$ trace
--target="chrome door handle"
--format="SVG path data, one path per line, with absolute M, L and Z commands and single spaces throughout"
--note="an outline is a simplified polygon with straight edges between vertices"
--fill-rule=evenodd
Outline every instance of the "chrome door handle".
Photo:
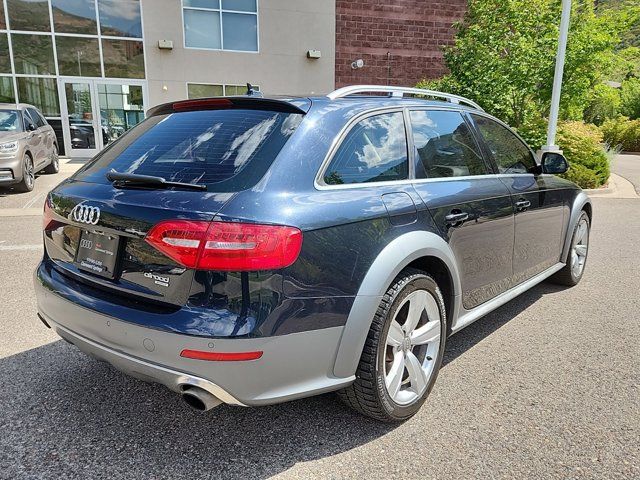
M 515 205 L 517 211 L 524 211 L 530 207 L 531 206 L 531 202 L 527 200 L 523 199 L 516 201 Z
M 455 226 L 459 226 L 465 221 L 469 219 L 469 214 L 465 212 L 462 212 L 458 210 L 453 210 L 451 213 L 445 216 L 445 220 L 448 225 Z

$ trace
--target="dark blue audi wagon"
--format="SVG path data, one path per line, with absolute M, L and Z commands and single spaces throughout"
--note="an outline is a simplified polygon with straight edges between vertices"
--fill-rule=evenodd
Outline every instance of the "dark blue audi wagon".
M 360 412 L 383 421 L 401 421 L 415 414 L 427 397 L 438 375 L 447 337 L 547 278 L 570 287 L 581 281 L 587 256 L 592 207 L 586 195 L 574 184 L 554 175 L 567 170 L 567 162 L 559 152 L 547 152 L 539 159 L 515 132 L 470 100 L 445 93 L 396 87 L 352 86 L 314 98 L 264 98 L 253 95 L 180 101 L 153 107 L 146 118 L 47 195 L 44 216 L 45 255 L 34 276 L 41 321 L 78 348 L 140 379 L 161 383 L 180 394 L 194 408 L 205 411 L 221 403 L 249 406 L 271 404 L 331 391 Z

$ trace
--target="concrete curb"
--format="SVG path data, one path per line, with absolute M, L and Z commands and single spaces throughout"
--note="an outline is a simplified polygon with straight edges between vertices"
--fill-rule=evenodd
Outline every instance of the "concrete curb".
M 633 184 L 622 176 L 612 173 L 609 179 L 609 182 L 607 188 L 599 189 L 585 189 L 584 192 L 592 198 L 640 198 L 637 193 Z

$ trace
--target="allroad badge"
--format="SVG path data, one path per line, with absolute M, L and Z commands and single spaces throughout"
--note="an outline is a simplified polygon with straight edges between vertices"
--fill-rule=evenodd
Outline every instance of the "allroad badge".
M 92 225 L 96 225 L 100 218 L 100 211 L 99 207 L 93 206 L 88 205 L 80 203 L 75 206 L 69 214 L 69 218 L 70 218 L 77 222 L 84 223 Z

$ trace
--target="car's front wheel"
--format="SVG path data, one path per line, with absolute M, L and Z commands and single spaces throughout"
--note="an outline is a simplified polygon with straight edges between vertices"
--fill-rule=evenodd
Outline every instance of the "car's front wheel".
M 586 264 L 589 244 L 590 224 L 589 217 L 585 211 L 582 211 L 573 232 L 571 243 L 566 265 L 559 271 L 550 278 L 550 282 L 568 286 L 573 286 L 577 285 L 583 276 L 584 270 Z
M 446 317 L 444 303 L 440 289 L 434 279 L 422 271 L 407 268 L 398 276 L 381 301 L 370 328 L 358 367 L 354 383 L 338 393 L 343 401 L 360 412 L 381 421 L 394 422 L 406 420 L 417 412 L 426 399 L 434 384 L 441 365 L 446 339 Z

